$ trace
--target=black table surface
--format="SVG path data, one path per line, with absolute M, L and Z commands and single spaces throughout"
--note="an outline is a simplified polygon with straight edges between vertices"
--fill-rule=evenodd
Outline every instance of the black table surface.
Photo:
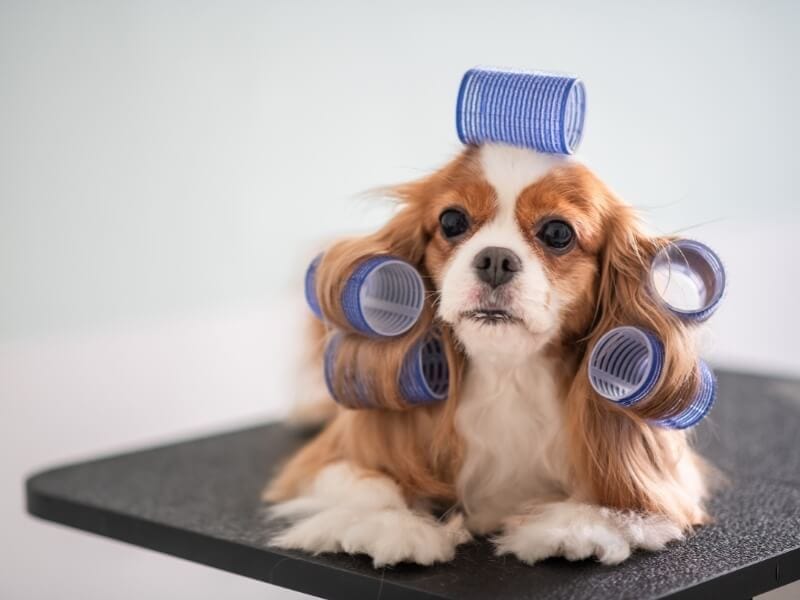
M 39 517 L 299 591 L 327 598 L 554 598 L 746 598 L 800 579 L 800 450 L 796 441 L 800 424 L 800 382 L 724 372 L 719 374 L 719 396 L 712 414 L 697 430 L 697 447 L 729 477 L 731 483 L 716 494 L 710 506 L 716 522 L 697 531 L 688 541 L 672 545 L 664 553 L 637 553 L 620 566 L 609 567 L 590 561 L 574 563 L 554 558 L 530 567 L 511 557 L 495 557 L 485 539 L 460 547 L 454 561 L 429 568 L 406 564 L 375 571 L 366 557 L 331 554 L 315 556 L 270 547 L 267 542 L 276 525 L 267 522 L 259 495 L 269 473 L 309 436 L 276 423 L 46 470 L 27 480 L 27 510 Z

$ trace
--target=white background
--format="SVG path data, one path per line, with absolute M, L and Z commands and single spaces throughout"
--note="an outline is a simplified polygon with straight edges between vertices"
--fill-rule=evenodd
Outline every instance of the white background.
M 575 72 L 586 81 L 589 113 L 581 156 L 621 195 L 641 209 L 655 230 L 688 234 L 708 242 L 722 254 L 731 277 L 727 299 L 713 323 L 707 354 L 717 366 L 800 375 L 796 236 L 800 235 L 795 189 L 800 121 L 797 117 L 800 11 L 793 2 L 414 2 L 40 2 L 0 0 L 0 520 L 0 596 L 12 598 L 291 597 L 287 591 L 36 521 L 23 515 L 22 477 L 46 465 L 281 415 L 293 385 L 285 370 L 301 302 L 291 293 L 313 241 L 378 225 L 390 209 L 359 194 L 366 189 L 423 175 L 457 152 L 453 108 L 458 81 L 466 69 L 477 64 Z

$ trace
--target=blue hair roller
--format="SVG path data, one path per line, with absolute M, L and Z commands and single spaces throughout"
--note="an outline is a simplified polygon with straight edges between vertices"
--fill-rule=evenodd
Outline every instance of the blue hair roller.
M 331 338 L 325 349 L 323 364 L 324 377 L 327 388 L 332 398 L 341 405 L 350 408 L 370 408 L 369 384 L 350 368 L 345 373 L 345 393 L 342 397 L 334 391 L 333 379 L 339 347 L 343 339 L 343 334 L 339 333 Z
M 442 341 L 439 335 L 431 333 L 413 347 L 407 356 L 403 364 L 398 382 L 402 395 L 410 405 L 425 405 L 444 400 L 447 396 L 449 385 L 449 370 L 446 355 Z
M 599 339 L 589 355 L 589 380 L 593 388 L 599 395 L 624 407 L 631 407 L 649 396 L 661 375 L 664 359 L 663 343 L 653 334 L 645 329 L 629 326 L 613 328 Z M 716 394 L 716 381 L 711 370 L 705 362 L 699 360 L 700 385 L 690 406 L 677 415 L 663 419 L 651 421 L 656 425 L 676 429 L 685 429 L 695 425 L 706 416 L 714 402 Z
M 708 413 L 713 405 L 716 398 L 716 392 L 717 386 L 715 377 L 709 366 L 704 361 L 700 360 L 698 366 L 700 373 L 700 386 L 691 405 L 687 409 L 675 416 L 659 420 L 656 424 L 673 429 L 685 429 L 693 426 L 701 421 Z
M 466 144 L 477 144 L 495 142 L 524 147 L 547 153 L 571 154 L 575 152 L 582 138 L 585 114 L 585 89 L 583 83 L 576 77 L 539 72 L 516 72 L 473 68 L 466 72 L 460 84 L 456 109 L 456 126 L 459 139 Z
M 306 270 L 304 284 L 304 292 L 306 301 L 315 316 L 320 319 L 323 319 L 322 311 L 317 298 L 316 291 L 316 272 L 322 257 L 321 253 L 313 259 Z
M 449 386 L 449 369 L 443 344 L 439 335 L 431 332 L 412 347 L 404 358 L 397 380 L 398 392 L 409 407 L 429 405 L 446 399 Z M 334 371 L 336 367 L 336 359 L 343 334 L 338 334 L 331 339 L 326 349 L 324 359 L 324 375 L 329 392 L 336 402 L 348 408 L 358 409 L 369 408 L 384 408 L 383 403 L 372 391 L 368 373 L 363 373 L 354 368 L 345 372 L 345 391 L 343 395 L 337 394 L 333 385 Z
M 425 298 L 425 288 L 420 274 L 411 264 L 396 257 L 381 255 L 369 258 L 358 264 L 345 283 L 340 298 L 342 311 L 349 325 L 360 334 L 378 337 L 393 337 L 405 333 L 417 322 L 423 310 Z M 309 265 L 305 278 L 305 297 L 313 313 L 319 318 L 323 317 L 316 290 L 316 272 L 322 256 L 318 256 Z
M 650 285 L 656 296 L 667 309 L 683 320 L 695 322 L 705 321 L 716 311 L 722 299 L 726 283 L 726 275 L 723 264 L 717 254 L 706 245 L 694 240 L 681 239 L 668 244 L 655 255 L 651 264 L 650 275 Z
M 651 393 L 661 374 L 664 356 L 663 346 L 659 339 L 647 330 L 629 326 L 613 328 L 599 339 L 592 350 L 589 359 L 589 376 L 592 387 L 602 396 L 624 407 L 633 406 Z

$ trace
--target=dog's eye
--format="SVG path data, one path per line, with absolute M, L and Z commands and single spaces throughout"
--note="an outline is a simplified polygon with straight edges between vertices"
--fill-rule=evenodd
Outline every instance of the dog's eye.
M 536 236 L 547 248 L 556 253 L 563 253 L 569 250 L 573 245 L 575 238 L 574 229 L 566 222 L 559 219 L 553 219 L 543 223 L 540 228 Z
M 469 220 L 466 214 L 460 210 L 451 208 L 444 211 L 440 215 L 439 220 L 442 232 L 445 238 L 452 239 L 464 234 L 469 228 Z

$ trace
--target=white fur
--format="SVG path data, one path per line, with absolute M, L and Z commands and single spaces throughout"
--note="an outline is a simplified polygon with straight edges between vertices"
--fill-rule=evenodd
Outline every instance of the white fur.
M 662 518 L 620 512 L 578 502 L 571 486 L 562 410 L 555 379 L 562 366 L 541 352 L 559 325 L 561 303 L 536 255 L 529 247 L 514 216 L 518 194 L 567 159 L 504 146 L 484 146 L 479 157 L 486 179 L 496 189 L 497 205 L 493 218 L 457 250 L 443 271 L 438 315 L 452 326 L 469 357 L 455 423 L 465 445 L 464 460 L 456 484 L 466 522 L 460 515 L 443 524 L 435 521 L 423 507 L 407 507 L 395 482 L 379 476 L 363 477 L 343 462 L 324 469 L 302 496 L 273 508 L 274 514 L 295 520 L 273 543 L 316 553 L 340 551 L 369 554 L 376 566 L 405 561 L 427 564 L 452 559 L 456 546 L 470 538 L 468 531 L 482 534 L 501 531 L 495 541 L 499 555 L 509 553 L 530 564 L 554 555 L 576 560 L 593 557 L 609 565 L 622 561 L 636 548 L 656 550 L 683 535 L 677 526 Z M 488 325 L 462 318 L 464 312 L 478 308 L 482 285 L 471 268 L 474 256 L 488 245 L 511 248 L 522 260 L 522 271 L 490 300 L 501 302 L 523 322 Z M 686 485 L 685 493 L 698 494 L 703 487 L 692 461 L 686 461 L 686 472 L 675 486 Z
M 558 365 L 538 354 L 559 326 L 560 303 L 539 259 L 528 245 L 515 218 L 515 209 L 519 194 L 565 160 L 508 146 L 490 145 L 481 148 L 480 161 L 485 178 L 495 190 L 497 205 L 494 217 L 458 249 L 445 267 L 440 289 L 439 317 L 451 324 L 470 359 L 465 376 L 461 399 L 456 416 L 456 426 L 465 443 L 465 458 L 457 483 L 461 501 L 467 511 L 469 528 L 482 533 L 493 531 L 522 503 L 538 495 L 563 495 L 566 478 L 566 458 L 563 440 L 558 439 L 561 420 L 554 375 Z M 523 321 L 523 325 L 515 323 L 485 324 L 461 317 L 464 312 L 478 308 L 485 285 L 476 277 L 472 264 L 475 256 L 490 245 L 509 248 L 521 259 L 522 269 L 512 280 L 497 290 L 502 296 L 502 304 Z
M 486 361 L 471 361 L 465 375 L 461 399 L 456 415 L 456 427 L 465 444 L 464 460 L 457 482 L 459 496 L 468 516 L 468 526 L 476 532 L 487 533 L 496 530 L 505 518 L 517 511 L 522 504 L 534 498 L 564 496 L 567 483 L 565 446 L 561 434 L 561 415 L 552 372 L 558 366 L 547 360 L 528 360 L 521 364 L 505 368 Z
M 665 518 L 654 516 L 644 516 L 612 510 L 582 503 L 566 501 L 536 505 L 524 516 L 512 520 L 503 534 L 495 539 L 497 554 L 513 554 L 526 563 L 533 564 L 548 557 L 561 556 L 569 560 L 581 560 L 593 557 L 605 564 L 617 564 L 625 560 L 633 549 L 661 550 L 668 542 L 683 538 L 682 530 Z
M 368 554 L 376 568 L 404 561 L 427 565 L 453 559 L 456 546 L 472 538 L 463 525 L 462 515 L 455 515 L 445 522 L 438 522 L 427 512 L 412 509 L 406 504 L 397 485 L 388 478 L 377 476 L 365 476 L 346 463 L 335 463 L 322 470 L 306 493 L 298 498 L 273 507 L 272 512 L 275 517 L 292 519 L 294 523 L 275 537 L 271 544 L 284 548 L 305 550 L 314 553 L 343 551 L 352 554 Z
M 545 154 L 522 148 L 512 146 L 496 144 L 488 144 L 482 146 L 480 150 L 480 163 L 485 179 L 495 190 L 501 211 L 513 213 L 517 199 L 524 189 L 528 187 L 549 173 L 552 169 L 567 164 L 573 159 L 564 155 Z

